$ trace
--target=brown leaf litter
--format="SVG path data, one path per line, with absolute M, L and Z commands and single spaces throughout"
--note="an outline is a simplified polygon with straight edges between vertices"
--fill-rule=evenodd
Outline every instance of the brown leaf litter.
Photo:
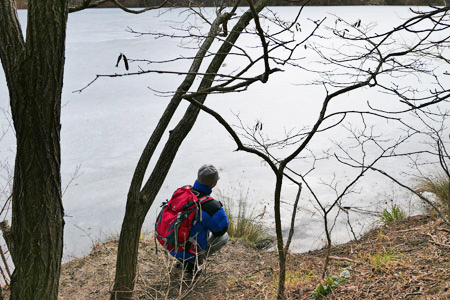
M 415 216 L 379 227 L 369 232 L 359 240 L 336 246 L 332 250 L 328 274 L 339 276 L 344 269 L 350 274 L 350 278 L 336 286 L 325 299 L 345 300 L 350 299 L 398 299 L 413 300 L 450 299 L 450 229 L 432 216 Z M 149 237 L 141 240 L 138 271 L 135 295 L 135 299 L 234 299 L 274 299 L 277 280 L 278 264 L 276 253 L 258 250 L 242 240 L 233 240 L 217 255 L 208 259 L 203 273 L 193 279 L 174 266 L 174 261 L 165 257 L 161 248 L 156 255 L 153 239 Z M 110 241 L 103 244 L 95 246 L 89 255 L 83 258 L 77 259 L 63 265 L 60 283 L 60 299 L 75 300 L 88 300 L 108 299 L 114 276 L 117 241 Z M 286 278 L 286 299 L 310 299 L 316 288 L 323 281 L 321 278 L 325 249 L 301 254 L 289 254 L 288 259 L 288 270 Z

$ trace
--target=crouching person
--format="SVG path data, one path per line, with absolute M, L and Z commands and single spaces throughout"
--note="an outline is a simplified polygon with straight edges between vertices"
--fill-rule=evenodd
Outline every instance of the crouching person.
M 210 196 L 212 189 L 216 186 L 219 176 L 217 169 L 211 165 L 203 165 L 198 171 L 197 179 L 193 186 L 186 186 L 178 189 L 164 207 L 158 218 L 155 226 L 156 238 L 169 252 L 173 256 L 177 259 L 187 272 L 194 274 L 199 274 L 198 267 L 203 263 L 207 256 L 212 254 L 218 251 L 224 247 L 228 241 L 228 236 L 227 232 L 229 223 L 227 216 L 221 203 Z

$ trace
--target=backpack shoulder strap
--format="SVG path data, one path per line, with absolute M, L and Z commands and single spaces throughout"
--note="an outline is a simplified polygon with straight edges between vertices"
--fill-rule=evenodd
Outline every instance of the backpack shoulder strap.
M 211 200 L 213 200 L 213 198 L 208 195 L 207 195 L 205 196 L 204 196 L 198 199 L 201 204 L 203 204 Z

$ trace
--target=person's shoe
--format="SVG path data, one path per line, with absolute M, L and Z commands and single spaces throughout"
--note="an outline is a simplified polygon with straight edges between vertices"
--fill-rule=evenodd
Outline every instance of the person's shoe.
M 197 265 L 199 264 L 193 263 L 185 263 L 185 271 L 193 277 L 191 278 L 195 278 L 197 277 L 203 273 L 203 270 Z
M 187 262 L 179 262 L 179 261 L 175 264 L 175 268 L 184 270 L 184 271 L 192 280 L 198 278 L 201 274 L 206 275 L 206 273 L 200 268 L 199 267 L 197 263 Z
M 185 271 L 192 274 L 195 273 L 195 272 L 197 268 L 196 264 L 194 263 L 189 262 L 185 262 L 183 267 Z
M 183 263 L 178 261 L 175 263 L 175 268 L 178 269 L 182 269 L 183 265 Z

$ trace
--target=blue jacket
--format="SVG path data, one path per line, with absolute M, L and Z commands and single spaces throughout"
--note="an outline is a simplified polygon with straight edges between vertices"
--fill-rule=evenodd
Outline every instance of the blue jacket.
M 215 236 L 220 236 L 226 233 L 228 229 L 229 223 L 223 206 L 219 201 L 212 199 L 202 204 L 201 217 L 195 225 L 191 228 L 190 237 L 196 237 L 196 240 L 200 248 L 197 252 L 207 249 L 207 243 L 208 233 L 210 232 Z M 199 198 L 210 195 L 212 191 L 208 186 L 199 183 L 195 181 L 192 191 Z M 195 259 L 195 255 L 187 251 L 182 252 L 170 252 L 174 257 L 181 261 L 192 261 Z

